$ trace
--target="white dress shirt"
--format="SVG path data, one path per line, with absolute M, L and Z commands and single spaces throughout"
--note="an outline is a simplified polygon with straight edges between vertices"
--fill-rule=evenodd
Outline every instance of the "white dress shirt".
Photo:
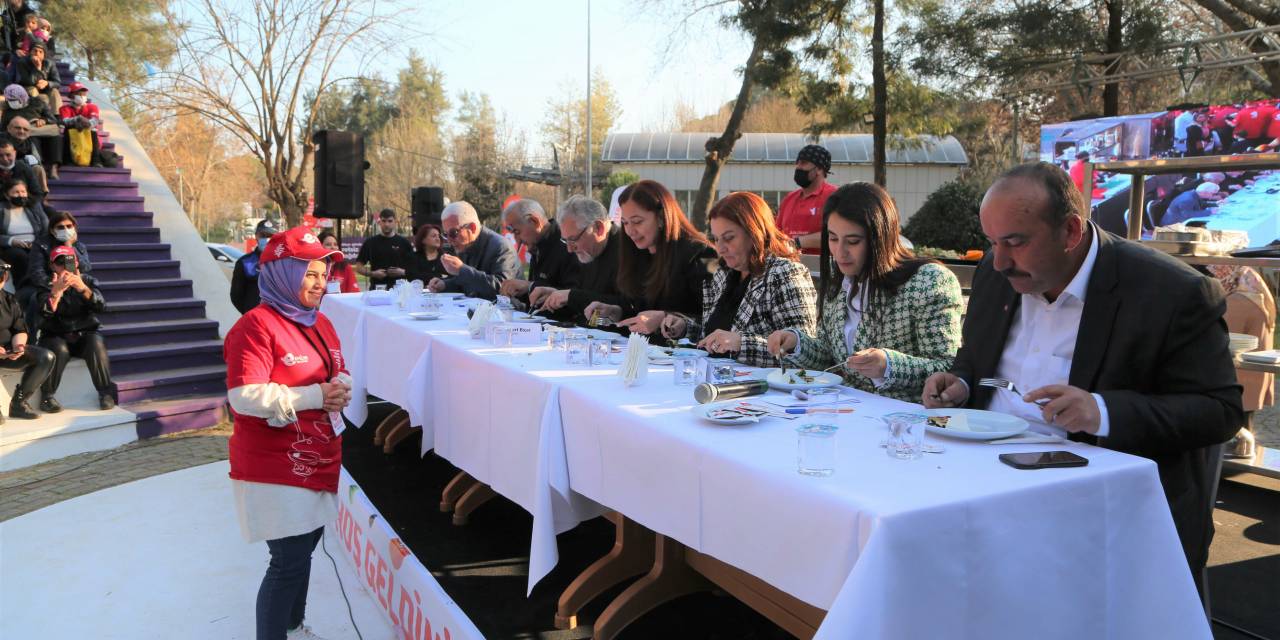
M 842 294 L 847 303 L 847 311 L 843 329 L 847 353 L 852 355 L 863 315 L 867 302 L 869 287 L 864 283 L 860 288 L 857 296 L 850 296 L 854 283 L 849 277 L 845 276 L 841 286 Z M 890 376 L 890 367 L 886 361 L 886 369 L 881 377 L 869 378 L 876 388 L 883 386 Z M 794 329 L 787 329 L 797 337 L 796 355 L 799 356 L 800 352 L 799 332 Z
M 1097 256 L 1099 245 L 1096 228 L 1091 230 L 1091 243 L 1086 258 L 1073 278 L 1057 299 L 1050 303 L 1042 294 L 1023 294 L 1017 311 L 1012 321 L 1003 352 L 994 376 L 1010 380 L 1024 393 L 1049 384 L 1068 384 L 1088 284 Z M 1027 420 L 1034 431 L 1065 437 L 1065 429 L 1045 423 L 1039 406 L 1025 401 L 1011 391 L 995 389 L 989 410 L 1017 416 Z M 1096 392 L 1094 397 L 1100 412 L 1100 426 L 1096 436 L 1103 437 L 1109 434 L 1109 418 L 1105 402 Z

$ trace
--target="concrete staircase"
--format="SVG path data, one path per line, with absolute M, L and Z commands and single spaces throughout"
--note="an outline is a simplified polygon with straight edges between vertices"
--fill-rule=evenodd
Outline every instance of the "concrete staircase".
M 192 281 L 181 277 L 180 263 L 162 236 L 129 169 L 62 166 L 58 180 L 50 180 L 49 207 L 72 212 L 78 220 L 80 241 L 86 245 L 96 278 L 100 281 L 107 305 L 100 317 L 109 352 L 112 375 L 117 385 L 120 409 L 132 417 L 133 440 L 212 425 L 225 417 L 225 370 L 218 322 L 206 318 L 206 302 L 194 296 Z M 54 414 L 32 421 L 43 425 L 24 425 L 12 420 L 0 430 L 10 432 L 5 440 L 16 441 L 15 429 L 47 430 L 46 438 L 81 433 L 81 427 L 54 428 L 64 414 Z M 82 365 L 69 367 L 58 396 L 86 396 L 87 372 Z M 10 454 L 20 445 L 27 448 L 39 445 L 34 435 L 24 443 L 0 442 L 0 453 Z M 103 416 L 91 416 L 93 407 L 71 407 L 70 417 L 87 416 L 97 418 L 96 423 L 112 422 Z M 52 456 L 63 455 L 77 447 L 45 443 Z M 49 457 L 28 449 L 19 457 L 28 464 Z M 58 62 L 65 86 L 75 77 L 66 63 Z M 110 131 L 100 131 L 102 147 L 111 151 Z M 103 441 L 114 447 L 123 436 L 119 433 Z M 0 463 L 0 469 L 15 468 L 12 463 Z M 119 418 L 111 426 L 119 431 Z

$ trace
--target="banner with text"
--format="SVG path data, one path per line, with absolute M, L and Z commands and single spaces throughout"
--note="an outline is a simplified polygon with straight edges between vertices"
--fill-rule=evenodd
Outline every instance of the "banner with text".
M 343 553 L 355 569 L 362 587 L 372 594 L 403 640 L 483 640 L 482 634 L 396 534 L 344 467 L 341 472 L 339 488 L 339 510 L 336 529 L 343 544 Z

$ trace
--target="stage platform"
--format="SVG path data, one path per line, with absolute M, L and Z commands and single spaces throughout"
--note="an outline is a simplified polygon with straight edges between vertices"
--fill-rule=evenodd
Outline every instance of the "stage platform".
M 77 497 L 0 523 L 0 638 L 82 638 L 133 640 L 145 638 L 182 638 L 186 640 L 233 640 L 254 638 L 254 604 L 258 586 L 269 558 L 265 543 L 247 544 L 241 538 L 235 516 L 227 462 L 223 461 L 152 477 Z M 307 623 L 319 636 L 335 640 L 357 637 L 338 580 L 340 574 L 356 625 L 365 640 L 387 640 L 399 637 L 368 592 L 361 588 L 333 527 L 327 527 L 324 543 L 337 565 L 318 547 L 313 557 Z

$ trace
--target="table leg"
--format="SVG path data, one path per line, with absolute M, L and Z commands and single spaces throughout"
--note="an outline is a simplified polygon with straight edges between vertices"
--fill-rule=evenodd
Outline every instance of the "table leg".
M 685 561 L 685 546 L 665 536 L 657 535 L 655 545 L 655 562 L 648 574 L 629 587 L 608 606 L 594 625 L 594 639 L 599 640 L 611 640 L 632 621 L 663 603 L 684 595 L 715 588 L 708 580 L 689 567 Z
M 383 446 L 386 440 L 388 432 L 401 420 L 408 420 L 408 413 L 403 409 L 397 409 L 385 417 L 376 427 L 373 440 L 374 446 Z
M 654 563 L 655 540 L 652 532 L 617 512 L 610 512 L 605 517 L 615 522 L 615 542 L 610 552 L 592 564 L 569 585 L 559 599 L 555 619 L 555 628 L 560 629 L 572 629 L 577 627 L 577 614 L 581 608 L 607 590 L 627 579 L 645 573 Z
M 497 495 L 495 491 L 488 485 L 478 481 L 468 489 L 457 502 L 454 507 L 454 514 L 451 522 L 458 527 L 467 524 L 471 512 Z
M 479 481 L 465 472 L 459 471 L 457 475 L 447 484 L 443 491 L 439 508 L 441 512 L 449 512 L 453 511 L 457 502 L 462 496 L 469 489 Z
M 400 443 L 415 431 L 421 431 L 420 427 L 412 427 L 410 423 L 410 418 L 406 412 L 402 419 L 390 427 L 387 431 L 383 446 L 384 453 L 391 454 Z
M 799 639 L 811 639 L 825 617 L 826 611 L 810 605 L 731 565 L 691 549 L 685 549 L 685 559 L 690 567 L 733 596 Z

